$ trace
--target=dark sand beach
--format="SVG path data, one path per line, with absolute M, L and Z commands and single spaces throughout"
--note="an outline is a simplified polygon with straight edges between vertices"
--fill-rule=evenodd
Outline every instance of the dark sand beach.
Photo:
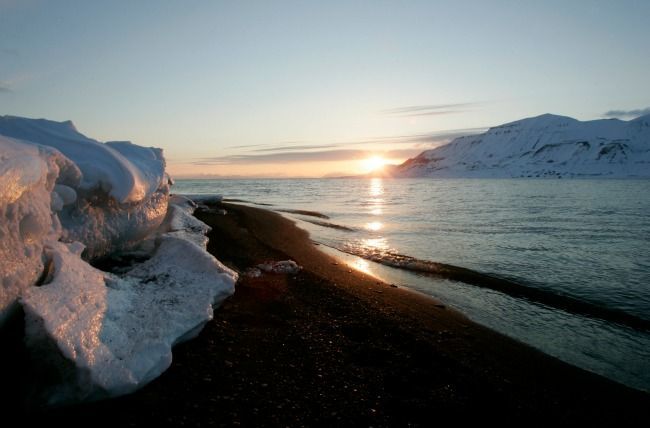
M 198 210 L 196 216 L 211 226 L 209 252 L 239 272 L 264 261 L 293 259 L 304 267 L 297 275 L 265 274 L 257 278 L 242 275 L 233 296 L 217 311 L 198 338 L 175 347 L 173 366 L 158 379 L 132 395 L 111 400 L 27 415 L 44 422 L 70 425 L 159 426 L 430 426 L 447 421 L 479 420 L 483 422 L 568 425 L 589 423 L 646 426 L 650 421 L 650 396 L 561 362 L 531 348 L 478 325 L 433 299 L 393 286 L 356 271 L 319 251 L 305 232 L 280 215 L 264 210 L 226 203 L 217 206 L 227 210 L 226 216 L 210 210 Z

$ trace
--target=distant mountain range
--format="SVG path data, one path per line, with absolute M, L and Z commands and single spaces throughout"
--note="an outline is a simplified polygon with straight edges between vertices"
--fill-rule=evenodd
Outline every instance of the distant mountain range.
M 482 134 L 457 138 L 445 145 L 424 152 L 385 172 L 396 177 L 475 177 L 479 178 L 524 177 L 650 177 L 650 114 L 630 121 L 612 119 L 581 121 L 568 117 L 545 114 L 540 116 L 520 120 L 491 128 Z

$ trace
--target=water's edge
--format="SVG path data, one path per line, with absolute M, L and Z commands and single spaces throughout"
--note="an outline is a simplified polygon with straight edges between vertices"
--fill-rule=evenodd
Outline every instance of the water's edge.
M 371 179 L 313 180 L 211 180 L 178 182 L 180 193 L 219 193 L 231 201 L 275 211 L 294 221 L 325 249 L 329 246 L 341 257 L 351 257 L 353 267 L 392 283 L 429 295 L 464 314 L 474 321 L 569 363 L 639 389 L 650 390 L 650 259 L 646 250 L 650 235 L 650 200 L 641 196 L 650 193 L 650 180 L 598 181 L 499 180 Z

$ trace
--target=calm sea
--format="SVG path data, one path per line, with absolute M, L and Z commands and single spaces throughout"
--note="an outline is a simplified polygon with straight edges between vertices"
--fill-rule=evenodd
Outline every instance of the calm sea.
M 322 214 L 328 218 L 283 212 L 310 232 L 313 240 L 355 267 L 394 283 L 435 296 L 478 322 L 531 345 L 563 360 L 635 387 L 650 391 L 650 333 L 644 326 L 650 325 L 650 180 L 568 180 L 410 179 L 281 179 L 275 180 L 178 180 L 172 191 L 179 193 L 215 193 L 274 210 L 311 210 Z M 455 268 L 468 268 L 479 278 L 493 278 L 532 292 L 521 293 L 486 286 L 485 281 L 463 280 L 453 273 Z M 433 262 L 448 264 L 452 274 L 440 278 L 438 266 Z

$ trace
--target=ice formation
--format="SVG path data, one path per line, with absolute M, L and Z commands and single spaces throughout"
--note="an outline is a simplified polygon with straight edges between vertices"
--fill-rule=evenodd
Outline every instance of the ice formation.
M 251 268 L 246 269 L 243 273 L 245 276 L 253 278 L 258 278 L 262 276 L 262 274 L 261 270 L 255 267 L 251 267 Z
M 161 149 L 139 147 L 127 142 L 100 143 L 78 133 L 70 121 L 62 123 L 5 116 L 0 118 L 0 294 L 0 324 L 21 303 L 25 311 L 26 341 L 32 353 L 57 374 L 44 397 L 51 403 L 92 400 L 131 392 L 152 380 L 170 365 L 172 346 L 195 335 L 212 316 L 212 308 L 233 292 L 237 274 L 225 267 L 206 251 L 208 226 L 191 216 L 196 204 L 185 197 L 169 197 L 169 182 Z M 133 250 L 146 260 L 129 268 L 120 275 L 99 270 L 88 263 L 90 258 Z
M 54 265 L 52 277 L 44 287 L 30 287 L 22 298 L 26 319 L 26 334 L 28 346 L 36 353 L 51 354 L 54 341 L 60 359 L 74 362 L 75 370 L 66 369 L 66 364 L 55 364 L 59 381 L 46 391 L 48 404 L 93 400 L 132 392 L 155 378 L 168 368 L 172 360 L 172 346 L 195 336 L 206 322 L 212 319 L 212 307 L 233 293 L 237 275 L 223 265 L 196 243 L 202 239 L 187 239 L 189 235 L 203 235 L 204 226 L 198 231 L 170 231 L 159 236 L 156 250 L 151 258 L 120 276 L 98 270 L 83 261 L 79 256 L 83 247 L 78 244 L 55 243 L 47 248 Z M 175 214 L 186 212 L 179 209 Z
M 262 271 L 269 273 L 284 274 L 296 274 L 303 268 L 292 260 L 286 260 L 284 261 L 273 261 L 260 264 L 257 265 L 257 268 Z
M 49 147 L 50 152 L 61 154 L 75 167 L 56 179 L 53 208 L 57 209 L 59 219 L 63 227 L 61 238 L 67 242 L 81 241 L 86 247 L 85 257 L 92 258 L 130 247 L 150 234 L 161 224 L 166 212 L 169 180 L 165 172 L 165 163 L 161 149 L 141 147 L 127 142 L 116 142 L 102 143 L 84 136 L 76 130 L 72 122 L 55 122 L 43 119 L 29 119 L 3 115 L 0 119 L 0 135 L 17 139 L 28 145 Z
M 68 196 L 57 196 L 55 181 L 59 178 L 68 184 L 80 175 L 73 163 L 59 153 L 46 147 L 29 145 L 0 136 L 0 270 L 2 274 L 0 286 L 0 325 L 16 307 L 18 298 L 25 288 L 37 282 L 44 269 L 43 256 L 44 242 L 58 239 L 61 232 L 60 222 L 51 208 L 60 206 Z
M 3 115 L 0 119 L 0 135 L 55 148 L 78 166 L 82 174 L 78 189 L 94 192 L 100 189 L 120 203 L 139 202 L 153 194 L 165 181 L 165 164 L 161 149 L 141 147 L 127 142 L 114 142 L 102 143 L 89 138 L 78 132 L 71 121 L 59 122 L 42 119 L 30 119 Z
M 0 116 L 0 208 L 1 222 L 0 265 L 2 269 L 2 283 L 0 289 L 0 324 L 16 306 L 18 296 L 27 286 L 36 282 L 43 269 L 43 246 L 46 238 L 68 242 L 82 242 L 86 248 L 84 257 L 92 258 L 131 247 L 155 231 L 165 217 L 169 187 L 162 150 L 141 147 L 125 142 L 102 144 L 79 133 L 71 122 L 55 122 L 43 119 L 31 119 L 9 116 Z

